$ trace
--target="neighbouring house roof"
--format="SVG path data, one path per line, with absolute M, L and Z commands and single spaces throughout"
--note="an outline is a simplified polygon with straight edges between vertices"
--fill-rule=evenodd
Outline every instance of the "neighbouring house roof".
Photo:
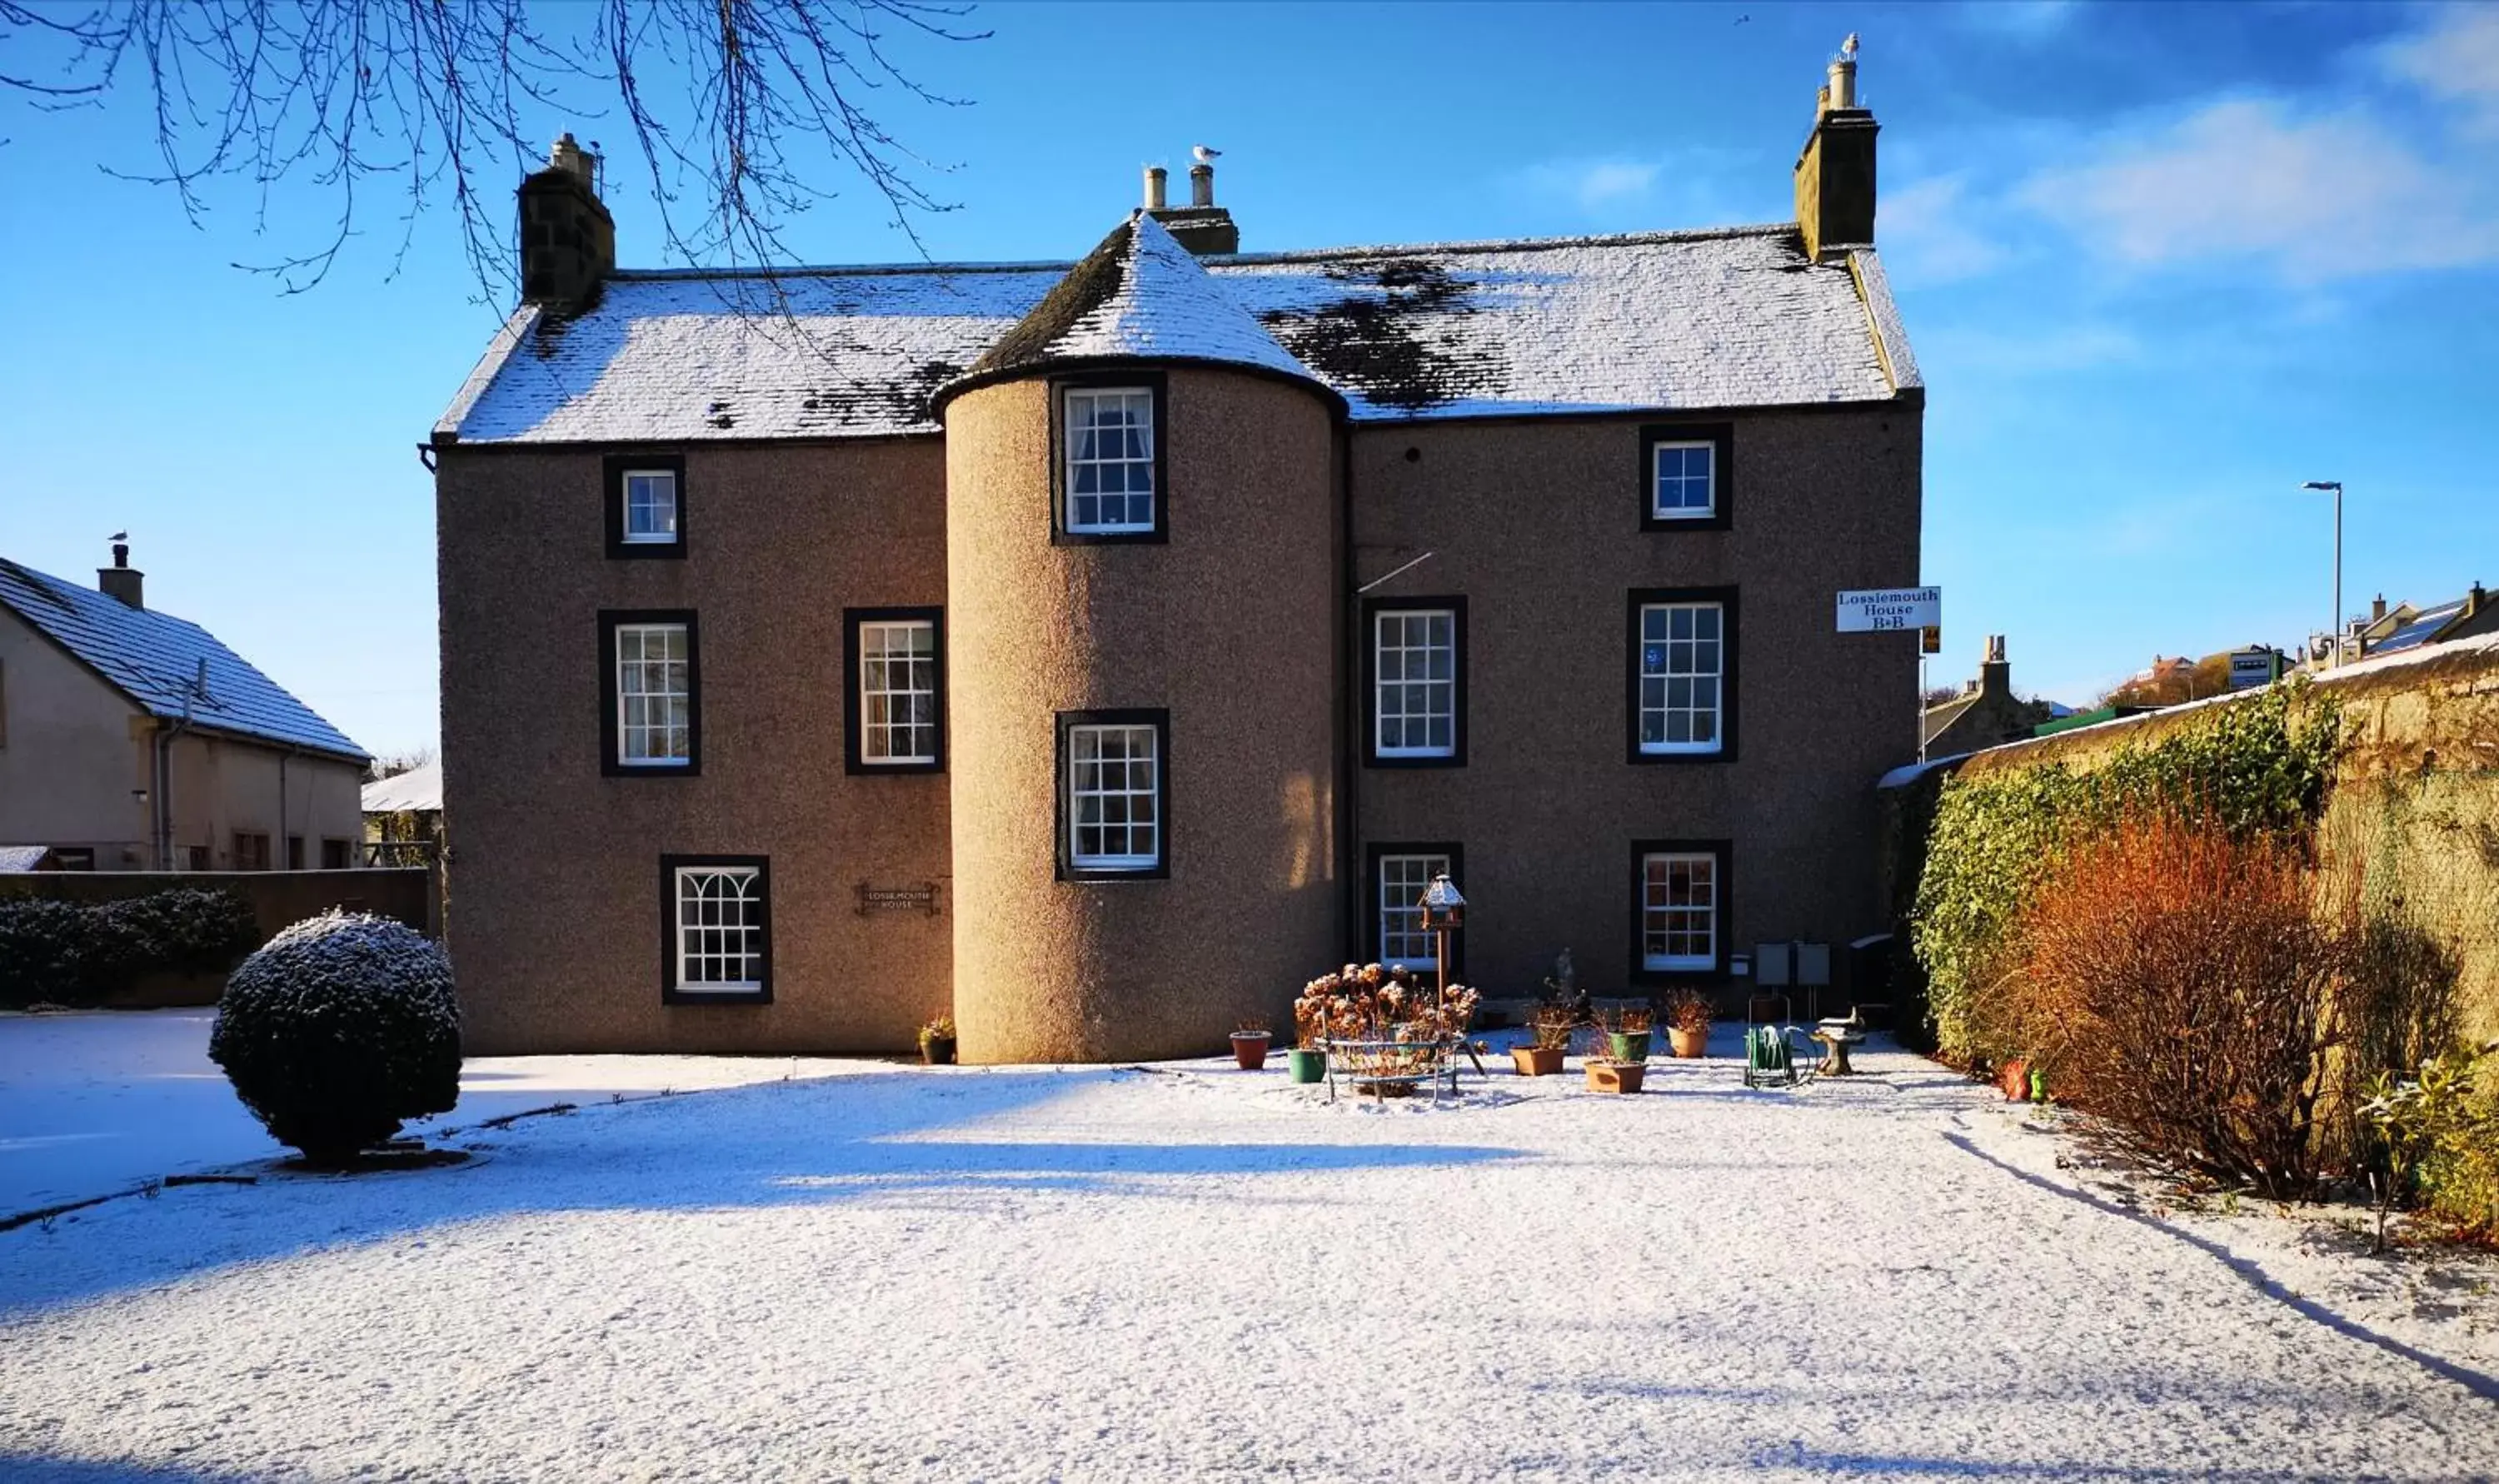
M 2372 657 L 2404 651 L 2436 641 L 2448 628 L 2465 616 L 2468 599 L 2460 597 L 2418 611 L 2384 637 L 2368 643 L 2365 651 Z
M 940 399 L 983 381 L 1055 366 L 1118 360 L 1194 361 L 1245 367 L 1324 386 L 1320 378 L 1290 353 L 1160 222 L 1140 212 L 1116 228 L 957 380 L 940 393 Z
M 22 846 L 15 845 L 0 845 L 0 874 L 21 874 L 41 870 L 51 854 L 51 847 L 41 845 Z
M 1921 745 L 1931 742 L 1977 704 L 1982 697 L 1977 692 L 1969 692 L 1923 709 L 1921 719 Z
M 442 779 L 439 759 L 363 786 L 361 811 L 367 814 L 408 812 L 440 812 L 442 808 Z
M 0 559 L 0 602 L 147 713 L 167 720 L 187 717 L 202 728 L 364 761 L 368 754 L 332 725 L 196 624 L 151 609 L 134 608 L 106 594 Z M 204 662 L 207 684 L 199 684 Z
M 1200 258 L 1208 281 L 1231 298 L 1291 364 L 1343 395 L 1354 421 L 1880 403 L 1923 387 L 1878 258 L 1869 248 L 1819 265 L 1806 256 L 1796 227 L 1784 225 L 1606 237 L 1336 249 Z M 507 321 L 437 426 L 438 439 L 467 443 L 671 442 L 935 433 L 934 394 L 996 349 L 1072 272 L 1064 263 L 810 269 L 774 274 L 691 271 L 617 272 L 578 314 L 526 305 Z M 1146 333 L 1181 335 L 1184 327 L 1123 314 L 1112 294 L 1095 296 L 1046 343 L 1104 343 Z M 1269 356 L 1199 295 L 1207 318 L 1185 326 L 1188 342 Z

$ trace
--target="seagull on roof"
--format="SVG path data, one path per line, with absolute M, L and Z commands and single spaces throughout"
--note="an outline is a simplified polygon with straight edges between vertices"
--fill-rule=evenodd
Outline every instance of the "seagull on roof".
M 1222 151 L 1200 144 L 1192 147 L 1192 157 L 1197 163 L 1210 164 L 1220 155 Z
M 1860 48 L 1860 36 L 1856 33 L 1852 32 L 1845 38 L 1841 49 L 1843 55 L 1851 60 L 1855 60 Z

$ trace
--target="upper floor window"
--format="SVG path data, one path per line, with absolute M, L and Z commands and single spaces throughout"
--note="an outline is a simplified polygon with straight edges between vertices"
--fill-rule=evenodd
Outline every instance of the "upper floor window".
M 763 856 L 663 856 L 664 942 L 663 999 L 671 1002 L 729 1000 L 768 1001 L 770 997 L 770 947 L 767 862 Z
M 1060 387 L 1060 530 L 1065 535 L 1080 537 L 1151 537 L 1161 533 L 1158 384 L 1073 385 Z
M 943 767 L 943 682 L 939 608 L 853 608 L 845 611 L 846 649 L 852 694 L 846 721 L 847 761 L 852 772 L 934 772 Z
M 1722 758 L 1732 756 L 1733 590 L 1653 590 L 1632 595 L 1632 755 L 1634 758 Z
M 1061 874 L 1074 877 L 1166 875 L 1168 842 L 1166 756 L 1169 713 L 1158 710 L 1063 712 L 1060 716 L 1061 819 Z
M 1458 762 L 1463 759 L 1463 599 L 1426 598 L 1366 603 L 1371 629 L 1371 649 L 1367 659 L 1372 705 L 1369 741 L 1370 760 L 1384 763 Z
M 604 474 L 608 555 L 617 558 L 682 558 L 685 550 L 685 474 L 683 458 L 671 455 L 618 455 L 604 460 Z
M 696 623 L 692 612 L 603 612 L 600 626 L 605 676 L 604 752 L 603 770 L 609 773 L 693 773 L 699 760 L 698 669 Z
M 1663 424 L 1641 429 L 1640 498 L 1639 522 L 1645 530 L 1723 529 L 1730 524 L 1733 436 L 1730 424 Z

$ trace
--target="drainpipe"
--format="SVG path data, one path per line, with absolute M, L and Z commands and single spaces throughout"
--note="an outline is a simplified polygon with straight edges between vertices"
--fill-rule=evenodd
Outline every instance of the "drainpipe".
M 208 661 L 200 659 L 193 686 L 184 695 L 182 715 L 170 728 L 159 723 L 153 741 L 154 761 L 152 782 L 154 786 L 156 849 L 158 869 L 165 872 L 174 871 L 170 753 L 171 744 L 192 726 L 192 707 L 195 696 L 206 694 Z
M 296 750 L 291 748 L 278 756 L 278 822 L 279 825 L 277 847 L 281 858 L 291 869 L 292 862 L 283 853 L 288 852 L 289 829 L 288 764 Z
M 1358 734 L 1364 715 L 1360 693 L 1362 627 L 1352 494 L 1351 434 L 1349 425 L 1339 424 L 1339 489 L 1345 629 L 1347 637 L 1341 654 L 1340 713 L 1340 822 L 1337 856 L 1342 888 L 1343 939 L 1352 950 L 1348 962 L 1368 961 L 1360 950 L 1364 883 L 1359 882 L 1361 854 L 1356 836 L 1359 826 L 1358 800 L 1363 751 Z

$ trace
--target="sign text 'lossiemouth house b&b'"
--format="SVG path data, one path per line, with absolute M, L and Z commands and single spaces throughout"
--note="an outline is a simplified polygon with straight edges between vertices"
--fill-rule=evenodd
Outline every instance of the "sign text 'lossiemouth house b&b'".
M 1931 586 L 1912 589 L 1868 590 L 1843 590 L 1837 594 L 1837 630 L 1841 632 L 1890 631 L 1940 627 L 1940 588 Z

